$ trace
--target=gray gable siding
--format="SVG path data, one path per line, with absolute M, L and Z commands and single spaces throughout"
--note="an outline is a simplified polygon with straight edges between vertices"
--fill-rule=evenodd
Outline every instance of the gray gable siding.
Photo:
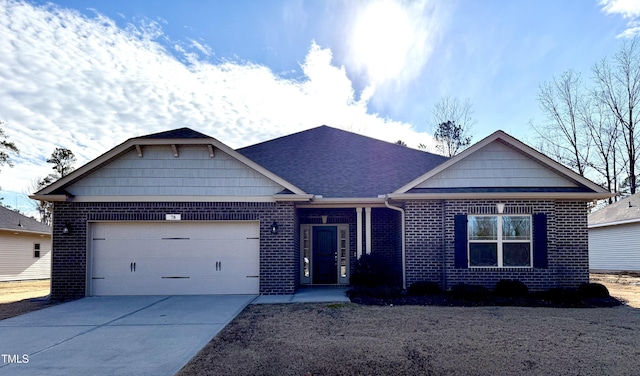
M 281 191 L 283 187 L 216 148 L 214 158 L 210 158 L 208 150 L 204 145 L 177 145 L 179 157 L 174 157 L 170 146 L 166 145 L 143 146 L 143 158 L 138 157 L 135 149 L 68 187 L 67 191 L 76 196 L 104 196 L 179 195 L 250 196 L 272 195 Z
M 530 158 L 499 141 L 494 141 L 474 153 L 472 157 L 466 158 L 444 170 L 420 184 L 415 188 L 448 188 L 473 187 L 578 187 L 575 183 L 565 178 Z

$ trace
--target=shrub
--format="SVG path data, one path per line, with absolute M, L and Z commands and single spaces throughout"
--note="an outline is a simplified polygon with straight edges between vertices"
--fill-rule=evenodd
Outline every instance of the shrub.
M 517 280 L 500 279 L 496 285 L 495 292 L 496 295 L 504 297 L 523 297 L 527 296 L 528 292 L 528 288 L 522 281 Z
M 578 289 L 578 294 L 584 297 L 591 298 L 606 298 L 610 296 L 607 287 L 599 283 L 585 283 L 580 285 Z
M 354 271 L 351 276 L 350 281 L 351 285 L 356 286 L 362 286 L 371 288 L 379 286 L 392 286 L 397 285 L 396 278 L 391 270 L 389 258 L 380 254 L 373 253 L 362 255 L 360 259 L 356 261 Z
M 479 285 L 463 284 L 457 284 L 452 287 L 451 291 L 453 297 L 460 299 L 469 300 L 474 300 L 486 298 L 490 292 L 484 287 Z
M 412 284 L 409 288 L 407 292 L 410 295 L 416 296 L 437 295 L 442 292 L 440 287 L 437 283 L 429 281 L 419 281 Z

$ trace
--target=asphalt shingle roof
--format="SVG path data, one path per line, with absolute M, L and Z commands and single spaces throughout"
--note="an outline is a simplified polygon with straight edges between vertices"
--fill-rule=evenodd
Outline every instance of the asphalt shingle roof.
M 1 206 L 0 207 L 0 230 L 7 230 L 22 231 L 44 233 L 51 233 L 52 231 L 51 227 L 19 213 Z
M 161 132 L 147 135 L 135 138 L 144 139 L 189 139 L 212 138 L 209 136 L 185 127 L 177 129 L 163 132 Z
M 295 185 L 308 193 L 336 198 L 345 197 L 374 197 L 392 192 L 446 161 L 445 157 L 378 140 L 368 137 L 326 126 L 311 129 L 236 150 L 257 163 Z
M 631 220 L 640 219 L 640 193 L 635 194 L 624 198 L 617 202 L 589 214 L 588 219 L 589 225 L 593 225 Z

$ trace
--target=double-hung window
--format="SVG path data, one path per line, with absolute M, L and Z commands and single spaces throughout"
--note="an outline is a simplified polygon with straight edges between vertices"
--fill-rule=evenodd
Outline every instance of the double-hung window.
M 525 215 L 478 215 L 468 217 L 467 227 L 468 241 L 468 258 L 470 267 L 532 267 L 532 223 L 531 216 Z

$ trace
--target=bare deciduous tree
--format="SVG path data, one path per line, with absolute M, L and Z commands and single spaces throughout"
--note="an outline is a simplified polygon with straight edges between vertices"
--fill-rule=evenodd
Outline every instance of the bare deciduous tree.
M 579 112 L 583 107 L 584 94 L 582 90 L 582 81 L 579 73 L 570 70 L 564 72 L 558 77 L 554 77 L 552 81 L 541 84 L 538 99 L 539 105 L 546 118 L 546 123 L 540 126 L 533 126 L 545 146 L 545 152 L 549 153 L 554 157 L 583 176 L 588 163 L 591 144 L 591 137 L 583 123 Z
M 592 69 L 596 86 L 595 92 L 600 101 L 606 105 L 620 127 L 625 147 L 628 175 L 628 180 L 631 194 L 636 193 L 637 176 L 636 172 L 638 136 L 640 122 L 637 109 L 640 104 L 640 47 L 638 39 L 623 41 L 621 49 L 610 60 L 606 58 L 594 65 Z
M 597 100 L 597 98 L 592 97 L 584 102 L 580 110 L 580 116 L 584 125 L 589 133 L 595 151 L 587 162 L 588 166 L 592 168 L 605 179 L 604 186 L 611 192 L 618 193 L 619 157 L 617 151 L 620 132 L 615 119 L 603 104 Z M 610 204 L 614 202 L 615 198 L 609 198 L 608 203 Z

